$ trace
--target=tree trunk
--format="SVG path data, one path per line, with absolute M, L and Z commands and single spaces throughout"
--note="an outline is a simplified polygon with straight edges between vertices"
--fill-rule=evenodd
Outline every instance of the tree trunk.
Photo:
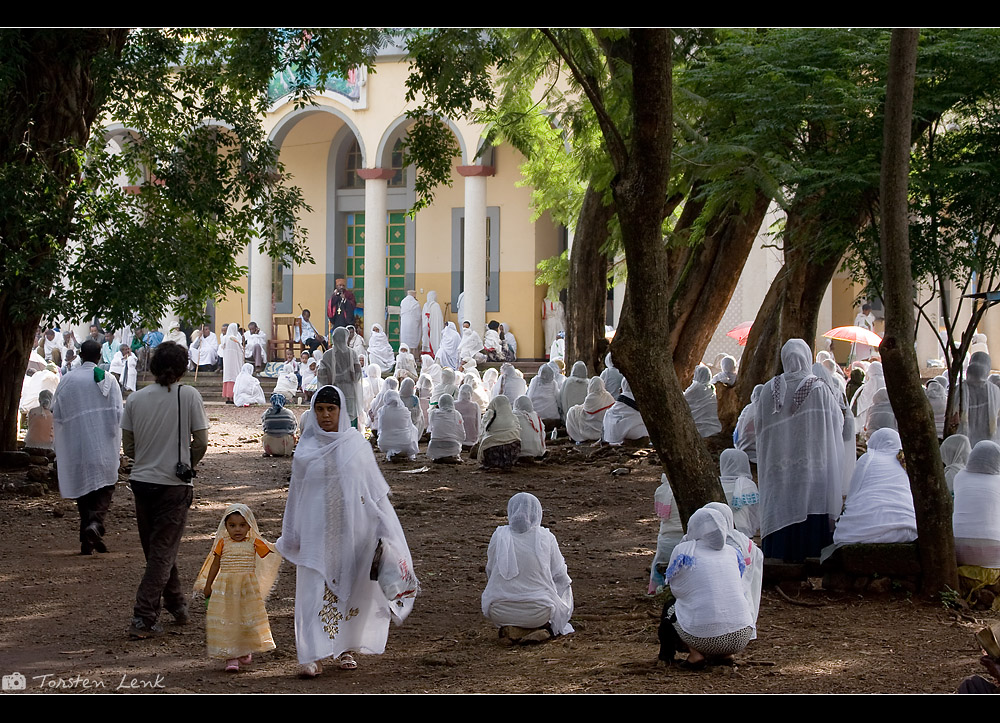
M 887 386 L 898 424 L 911 485 L 919 535 L 918 542 L 922 571 L 922 591 L 929 595 L 942 591 L 945 587 L 958 588 L 951 517 L 952 501 L 946 486 L 932 411 L 921 385 L 914 343 L 913 289 L 908 236 L 908 205 L 907 201 L 912 105 L 919 32 L 915 29 L 895 29 L 891 40 L 885 112 L 884 139 L 881 178 L 881 257 L 884 274 L 884 298 L 886 310 L 886 332 L 880 348 Z
M 671 278 L 669 262 L 661 231 L 669 175 L 672 130 L 671 33 L 660 30 L 632 30 L 629 34 L 634 103 L 632 139 L 627 157 L 615 154 L 615 143 L 608 143 L 618 173 L 612 186 L 621 229 L 629 275 L 619 328 L 612 346 L 616 364 L 630 381 L 652 441 L 664 465 L 683 521 L 708 501 L 724 499 L 717 468 L 696 429 L 673 365 L 662 363 L 664 353 L 673 355 L 669 320 Z
M 5 65 L 11 75 L 0 125 L 0 167 L 7 178 L 20 180 L 35 192 L 25 191 L 25 205 L 0 207 L 0 245 L 8 267 L 20 270 L 0 288 L 0 326 L 3 342 L 0 358 L 0 398 L 3 428 L 0 432 L 0 450 L 15 449 L 17 405 L 34 332 L 59 275 L 58 255 L 72 232 L 74 204 L 69 192 L 82 173 L 78 153 L 86 146 L 106 88 L 98 86 L 93 77 L 94 64 L 103 54 L 105 62 L 113 62 L 128 37 L 128 29 L 92 29 L 75 31 L 55 30 L 7 31 Z M 60 309 L 61 315 L 72 316 L 74 310 Z
M 673 284 L 669 322 L 674 365 L 682 385 L 689 383 L 695 367 L 702 359 L 706 348 L 727 309 L 766 213 L 770 199 L 759 190 L 746 212 L 732 211 L 712 220 L 702 242 L 693 247 L 685 246 L 670 252 L 670 265 Z M 689 203 L 678 222 L 678 228 L 684 228 L 689 205 L 696 212 L 690 223 L 694 222 L 702 205 Z M 693 188 L 688 197 L 694 196 L 698 190 Z
M 580 359 L 588 365 L 588 375 L 595 375 L 600 369 L 597 342 L 604 338 L 607 297 L 608 260 L 601 248 L 608 238 L 608 224 L 614 214 L 614 207 L 603 203 L 603 194 L 594 190 L 591 184 L 586 191 L 569 259 L 570 266 L 566 313 L 566 360 L 568 365 Z

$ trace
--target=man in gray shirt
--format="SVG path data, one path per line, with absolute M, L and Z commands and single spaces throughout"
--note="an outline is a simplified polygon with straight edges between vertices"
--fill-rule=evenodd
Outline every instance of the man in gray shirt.
M 196 389 L 177 384 L 187 368 L 187 350 L 173 342 L 163 342 L 156 348 L 149 365 L 157 382 L 136 392 L 128 399 L 122 420 L 122 438 L 125 454 L 135 461 L 129 478 L 134 497 L 139 534 L 146 561 L 146 570 L 137 592 L 133 619 L 127 633 L 133 638 L 149 638 L 164 634 L 158 622 L 161 602 L 179 625 L 188 622 L 187 602 L 179 578 L 176 559 L 193 495 L 194 468 L 207 451 L 208 423 L 201 396 Z

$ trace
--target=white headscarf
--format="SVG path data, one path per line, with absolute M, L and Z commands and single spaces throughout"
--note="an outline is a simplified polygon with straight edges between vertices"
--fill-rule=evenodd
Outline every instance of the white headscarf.
M 759 531 L 759 495 L 757 487 L 753 481 L 749 459 L 745 452 L 735 449 L 725 449 L 720 456 L 720 473 L 721 483 L 726 496 L 728 507 L 732 510 L 733 524 L 734 528 L 748 537 L 754 537 Z
M 627 380 L 623 378 L 621 393 L 617 400 L 605 414 L 603 421 L 603 439 L 610 444 L 620 444 L 626 439 L 637 439 L 648 436 L 648 432 L 638 409 Z
M 378 443 L 379 449 L 389 457 L 401 453 L 409 457 L 414 457 L 417 453 L 417 429 L 412 420 L 411 414 L 401 400 L 399 393 L 393 389 L 387 389 L 383 394 L 383 402 L 377 411 Z
M 419 377 L 414 357 L 409 348 L 406 344 L 400 342 L 399 352 L 396 358 L 396 376 L 400 378 L 410 374 L 415 379 Z
M 472 329 L 471 325 L 467 328 L 463 327 L 459 349 L 459 355 L 462 360 L 472 357 L 483 349 L 483 341 L 480 335 L 476 331 Z
M 712 384 L 720 382 L 728 386 L 733 386 L 736 382 L 737 377 L 736 370 L 736 362 L 735 358 L 729 355 L 724 355 L 720 361 L 721 371 L 710 380 Z
M 756 463 L 757 459 L 756 452 L 756 435 L 754 425 L 754 406 L 760 398 L 764 385 L 758 384 L 753 389 L 750 402 L 741 412 L 736 425 L 734 437 L 736 448 L 746 452 L 750 461 Z
M 437 407 L 430 409 L 428 428 L 431 436 L 426 453 L 430 459 L 459 456 L 461 452 L 461 446 L 465 439 L 465 431 L 462 415 L 455 409 L 453 397 L 449 394 L 442 394 L 437 401 Z
M 602 371 L 600 376 L 604 382 L 606 390 L 615 398 L 620 394 L 623 376 L 613 363 L 611 352 L 608 352 L 605 357 L 605 363 L 606 369 Z
M 493 396 L 505 395 L 512 406 L 515 400 L 527 392 L 527 387 L 523 378 L 512 364 L 504 363 L 501 367 L 501 375 L 498 382 L 493 389 Z
M 566 414 L 566 427 L 568 435 L 576 442 L 596 441 L 602 438 L 604 414 L 614 405 L 614 399 L 606 390 L 600 377 L 592 377 L 588 384 L 588 393 L 583 404 L 574 406 Z
M 965 388 L 968 400 L 967 411 L 968 437 L 974 448 L 979 441 L 986 440 L 1000 442 L 997 421 L 1000 410 L 1000 388 L 988 382 L 989 368 L 986 362 L 975 360 L 969 364 L 966 377 Z
M 227 518 L 235 513 L 240 514 L 248 523 L 250 530 L 246 539 L 251 541 L 260 540 L 271 552 L 262 558 L 255 553 L 255 575 L 262 600 L 266 600 L 276 583 L 282 559 L 274 544 L 269 542 L 261 535 L 255 517 L 249 507 L 244 504 L 236 503 L 228 506 L 224 512 L 216 531 L 212 546 L 195 581 L 193 589 L 196 594 L 204 591 L 211 568 L 215 560 L 215 550 L 220 540 L 224 544 L 231 539 L 225 524 Z
M 501 395 L 491 400 L 481 423 L 481 438 L 479 444 L 479 460 L 482 461 L 484 451 L 491 448 L 508 444 L 520 440 L 520 426 L 513 414 L 510 402 L 506 396 Z
M 454 408 L 462 415 L 466 438 L 462 446 L 473 446 L 478 439 L 479 435 L 480 420 L 482 412 L 477 402 L 473 400 L 473 388 L 468 384 L 464 384 L 459 388 L 458 397 Z

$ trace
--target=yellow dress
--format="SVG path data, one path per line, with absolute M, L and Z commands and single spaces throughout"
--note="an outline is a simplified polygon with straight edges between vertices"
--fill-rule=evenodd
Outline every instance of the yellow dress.
M 237 542 L 230 539 L 219 540 L 213 551 L 220 556 L 219 572 L 213 584 L 206 617 L 206 632 L 208 653 L 212 657 L 226 659 L 238 658 L 251 653 L 267 651 L 275 649 L 266 611 L 256 572 L 256 556 L 266 556 L 270 551 L 266 544 L 259 539 Z

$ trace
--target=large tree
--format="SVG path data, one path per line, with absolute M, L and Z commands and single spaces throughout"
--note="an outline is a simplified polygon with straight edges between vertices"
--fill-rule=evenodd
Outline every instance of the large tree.
M 115 325 L 160 319 L 171 307 L 192 321 L 203 315 L 206 302 L 233 289 L 243 272 L 234 259 L 250 243 L 261 243 L 271 255 L 301 262 L 309 257 L 297 216 L 305 207 L 301 193 L 291 186 L 260 124 L 270 103 L 268 85 L 279 74 L 297 104 L 338 75 L 358 66 L 370 67 L 383 35 L 371 30 L 155 30 L 89 29 L 85 30 L 7 30 L 0 33 L 0 218 L 0 337 L 0 449 L 14 449 L 20 382 L 40 320 L 100 318 Z M 102 123 L 119 123 L 118 147 L 110 150 Z

